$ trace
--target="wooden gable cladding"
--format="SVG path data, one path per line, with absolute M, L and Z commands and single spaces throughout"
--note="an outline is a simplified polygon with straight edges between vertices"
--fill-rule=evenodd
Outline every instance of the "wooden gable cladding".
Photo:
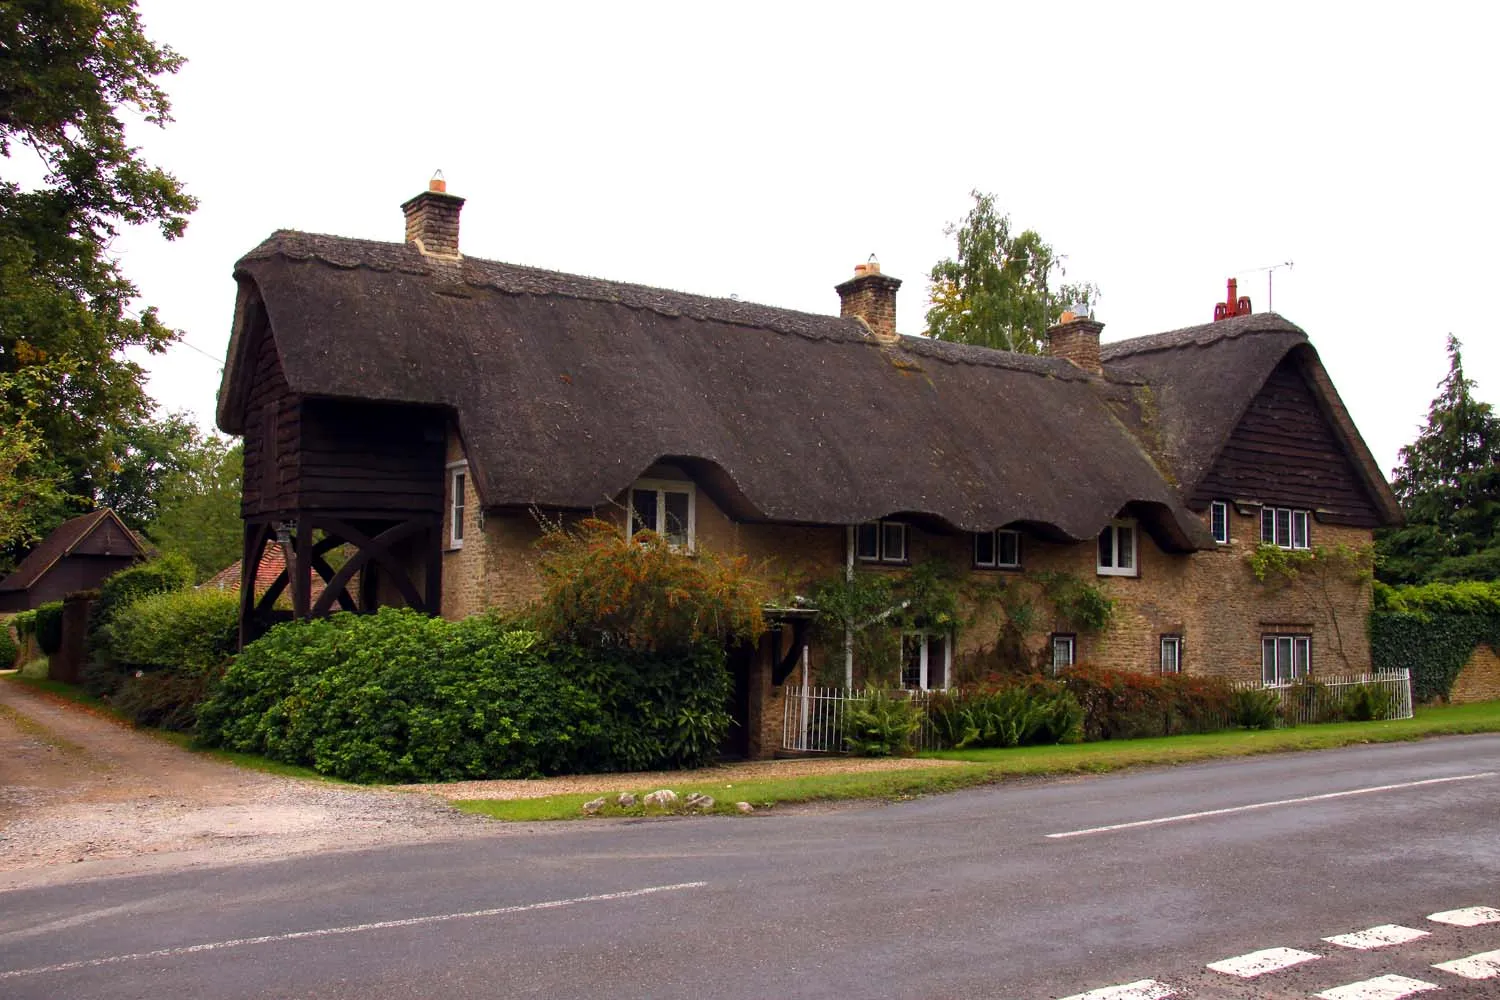
M 280 515 L 289 517 L 302 510 L 323 510 L 350 513 L 440 513 L 443 506 L 446 417 L 437 408 L 301 397 L 289 390 L 272 331 L 262 324 L 250 349 L 251 369 L 244 414 L 245 457 L 242 514 L 246 519 Z
M 1245 411 L 1192 496 L 1190 506 L 1200 510 L 1216 499 L 1271 504 L 1315 511 L 1321 521 L 1358 527 L 1376 527 L 1383 523 L 1378 508 L 1295 356 L 1290 354 L 1278 364 Z

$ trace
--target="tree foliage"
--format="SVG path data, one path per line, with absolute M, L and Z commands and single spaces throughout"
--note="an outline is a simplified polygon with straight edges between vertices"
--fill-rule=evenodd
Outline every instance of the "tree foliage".
M 1378 542 L 1378 573 L 1385 582 L 1399 583 L 1500 578 L 1500 422 L 1491 405 L 1474 397 L 1475 382 L 1464 375 L 1459 340 L 1449 335 L 1447 349 L 1451 367 L 1429 409 L 1427 424 L 1414 443 L 1400 450 L 1400 465 L 1393 474 L 1393 488 L 1408 521 L 1404 526 L 1383 533 Z
M 192 562 L 199 583 L 221 570 L 240 556 L 242 525 L 240 513 L 243 446 L 213 435 L 202 437 L 195 435 L 190 446 L 177 453 L 178 469 L 162 477 L 155 495 L 155 516 L 144 532 L 162 552 L 180 554 Z
M 110 253 L 110 242 L 125 225 L 156 224 L 168 239 L 180 236 L 196 203 L 170 174 L 147 163 L 127 141 L 124 116 L 160 127 L 170 120 L 168 99 L 156 79 L 181 67 L 180 55 L 146 38 L 133 0 L 0 0 L 0 159 L 5 173 L 0 179 L 0 375 L 13 376 L 0 389 L 0 408 L 16 414 L 26 406 L 25 385 L 48 381 L 48 405 L 30 411 L 30 444 L 11 474 L 30 483 L 54 483 L 57 492 L 32 499 L 10 541 L 10 555 L 24 539 L 42 535 L 64 517 L 96 502 L 120 463 L 127 430 L 149 418 L 150 401 L 143 389 L 143 369 L 122 355 L 127 346 L 162 352 L 175 336 L 149 307 L 134 315 L 127 311 L 137 292 Z
M 1043 352 L 1046 332 L 1068 305 L 1091 305 L 1098 297 L 1098 288 L 1090 283 L 1066 283 L 1053 290 L 1049 283 L 1053 269 L 1063 274 L 1062 257 L 1032 229 L 1013 234 L 1009 216 L 997 213 L 993 195 L 972 191 L 974 205 L 962 222 L 948 225 L 944 233 L 957 239 L 957 257 L 942 259 L 931 269 L 929 291 L 931 306 L 926 316 L 928 335 L 937 339 L 1034 354 Z

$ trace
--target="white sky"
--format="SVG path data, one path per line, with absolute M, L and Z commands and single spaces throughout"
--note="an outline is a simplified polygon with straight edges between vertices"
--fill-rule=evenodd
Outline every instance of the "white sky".
M 953 248 L 942 227 L 966 213 L 971 188 L 996 193 L 998 206 L 1067 255 L 1068 279 L 1098 282 L 1105 341 L 1209 321 L 1231 275 L 1264 311 L 1267 264 L 1296 262 L 1275 274 L 1275 309 L 1307 330 L 1376 458 L 1387 471 L 1416 433 L 1445 370 L 1444 335 L 1458 334 L 1482 398 L 1500 402 L 1500 347 L 1487 291 L 1499 272 L 1500 197 L 1496 187 L 1497 4 L 917 4 L 643 4 L 281 2 L 231 6 L 194 0 L 141 0 L 149 34 L 190 59 L 168 82 L 176 123 L 131 137 L 202 200 L 184 239 L 167 244 L 151 229 L 124 234 L 115 247 L 147 303 L 216 362 L 181 344 L 149 364 L 151 393 L 168 409 L 189 409 L 209 427 L 234 304 L 233 262 L 278 227 L 396 241 L 404 235 L 399 205 L 441 167 L 453 193 L 466 197 L 460 244 L 469 255 L 819 312 L 837 312 L 836 285 L 873 251 L 887 274 L 904 279 L 897 324 L 904 334 L 923 331 L 927 272 Z

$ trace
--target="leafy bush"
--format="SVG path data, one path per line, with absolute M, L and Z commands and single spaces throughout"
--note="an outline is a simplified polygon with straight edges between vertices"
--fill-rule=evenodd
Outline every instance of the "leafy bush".
M 863 697 L 849 701 L 845 707 L 844 726 L 845 743 L 850 752 L 860 756 L 879 757 L 908 754 L 912 752 L 911 740 L 921 727 L 921 712 L 917 704 L 907 698 L 880 691 L 872 691 Z
M 1233 724 L 1241 728 L 1268 730 L 1276 727 L 1281 716 L 1281 698 L 1275 691 L 1259 688 L 1236 689 L 1231 696 L 1230 711 L 1230 718 Z
M 968 690 L 932 696 L 927 708 L 935 739 L 943 746 L 956 749 L 1017 746 L 1078 740 L 1084 713 L 1076 699 L 1059 684 L 1038 678 L 1031 683 L 986 690 Z
M 1392 587 L 1379 583 L 1375 584 L 1374 609 L 1370 617 L 1371 659 L 1375 669 L 1410 668 L 1415 698 L 1423 702 L 1448 697 L 1456 679 L 1477 646 L 1483 643 L 1500 650 L 1500 581 L 1494 582 L 1432 583 L 1420 586 Z
M 18 640 L 24 644 L 27 639 L 35 634 L 36 628 L 37 611 L 33 609 L 20 612 L 11 617 L 9 624 Z
M 569 680 L 543 657 L 536 633 L 512 630 L 498 618 L 480 615 L 455 624 L 407 610 L 386 608 L 373 615 L 347 615 L 281 624 L 240 653 L 199 713 L 199 737 L 203 742 L 315 768 L 322 773 L 354 781 L 428 781 L 491 777 L 530 777 L 581 770 L 608 756 L 598 698 Z
M 108 630 L 119 610 L 140 598 L 151 594 L 190 588 L 194 581 L 194 571 L 191 563 L 183 556 L 172 554 L 125 569 L 107 578 L 100 586 L 98 598 L 91 609 L 89 627 L 91 643 L 107 647 L 109 641 Z
M 1183 675 L 1158 675 L 1080 666 L 1069 669 L 1061 680 L 1084 710 L 1083 729 L 1085 740 L 1125 739 L 1218 731 L 1228 725 L 1232 716 L 1233 688 L 1224 678 Z
M 9 622 L 0 621 L 0 669 L 7 669 L 13 666 L 19 655 L 20 647 L 12 636 L 11 626 Z
M 35 619 L 36 635 L 38 646 L 43 653 L 49 656 L 57 654 L 61 650 L 63 630 L 63 603 L 59 601 L 44 604 L 35 609 Z
M 673 653 L 691 650 L 710 642 L 723 646 L 737 639 L 756 640 L 764 630 L 760 589 L 742 558 L 726 559 L 705 550 L 692 555 L 675 550 L 660 534 L 641 530 L 628 539 L 618 525 L 591 518 L 570 532 L 554 526 L 543 538 L 539 567 L 546 590 L 534 613 L 538 628 L 552 637 L 593 648 L 614 648 Z
M 1285 721 L 1289 726 L 1301 721 L 1317 724 L 1342 721 L 1341 701 L 1328 686 L 1313 678 L 1302 678 L 1285 689 Z
M 1346 690 L 1339 712 L 1346 721 L 1360 722 L 1389 719 L 1395 714 L 1395 697 L 1387 686 L 1379 684 L 1361 683 Z
M 171 671 L 120 675 L 118 689 L 112 693 L 111 702 L 114 708 L 138 726 L 158 728 L 174 731 L 189 731 L 194 727 L 198 710 L 212 684 L 215 674 L 214 670 L 198 673 Z
M 110 660 L 121 666 L 153 670 L 166 669 L 201 675 L 223 664 L 234 651 L 238 633 L 238 595 L 233 592 L 188 589 L 145 594 L 115 612 L 104 651 Z

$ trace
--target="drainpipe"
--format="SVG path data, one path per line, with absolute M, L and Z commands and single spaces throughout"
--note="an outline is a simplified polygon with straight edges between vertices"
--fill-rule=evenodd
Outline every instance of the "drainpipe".
M 851 622 L 846 622 L 844 639 L 845 681 L 845 689 L 853 689 L 853 631 Z M 846 582 L 852 584 L 854 579 L 855 549 L 855 525 L 849 525 L 846 530 Z

